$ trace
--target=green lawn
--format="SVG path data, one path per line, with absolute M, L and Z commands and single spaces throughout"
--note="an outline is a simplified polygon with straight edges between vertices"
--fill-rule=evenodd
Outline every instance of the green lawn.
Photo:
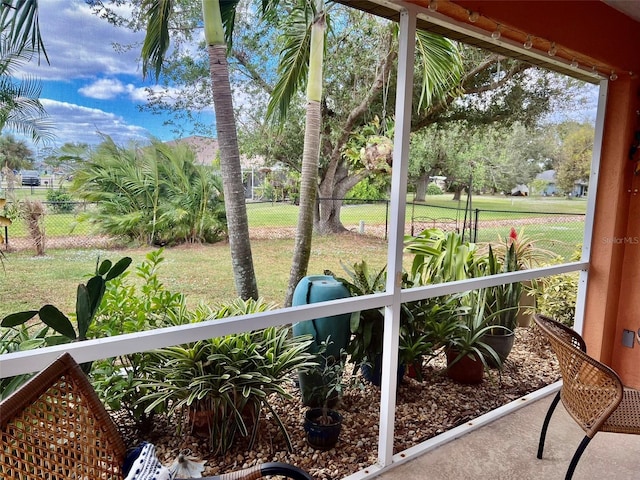
M 97 258 L 116 260 L 124 256 L 132 256 L 137 267 L 151 249 L 94 250 L 48 250 L 46 257 L 34 257 L 31 251 L 7 253 L 4 262 L 4 273 L 0 267 L 0 319 L 9 313 L 29 309 L 36 309 L 47 303 L 52 303 L 68 313 L 74 310 L 75 293 L 78 283 L 86 282 L 88 274 L 93 273 Z M 159 278 L 170 291 L 185 293 L 190 305 L 194 306 L 201 301 L 210 304 L 232 300 L 236 297 L 231 265 L 229 247 L 226 242 L 214 245 L 185 246 L 167 249 L 164 253 L 165 261 L 160 269 Z M 329 269 L 340 275 L 344 274 L 341 263 L 351 264 L 364 259 L 374 267 L 379 268 L 385 265 L 387 244 L 381 239 L 351 234 L 314 238 L 308 274 L 322 274 L 325 269 Z M 282 304 L 285 296 L 293 247 L 293 239 L 252 240 L 252 249 L 260 295 L 267 300 Z
M 140 263 L 149 249 L 125 249 L 109 252 L 101 250 L 58 250 L 49 248 L 45 257 L 33 257 L 32 251 L 9 252 L 4 262 L 4 272 L 0 272 L 0 316 L 19 310 L 37 308 L 46 303 L 58 304 L 66 311 L 72 311 L 76 287 L 93 271 L 97 257 L 115 259 L 125 255 L 133 256 L 135 265 Z M 506 237 L 512 224 L 518 229 L 524 228 L 527 236 L 536 238 L 539 246 L 553 251 L 568 260 L 582 241 L 584 218 L 561 221 L 558 216 L 553 216 L 534 222 L 526 220 L 528 210 L 572 214 L 584 212 L 586 203 L 582 200 L 546 199 L 519 197 L 475 197 L 473 207 L 503 211 L 499 213 L 480 212 L 481 227 L 476 238 L 480 242 L 495 241 L 499 235 Z M 211 303 L 232 300 L 235 296 L 228 244 L 222 243 L 216 245 L 186 246 L 164 250 L 166 259 L 159 276 L 171 291 L 186 293 L 190 306 L 201 301 Z M 341 261 L 350 264 L 364 259 L 374 267 L 382 267 L 386 262 L 386 241 L 382 238 L 350 234 L 314 238 L 308 274 L 321 274 L 326 268 L 342 274 Z M 260 293 L 268 300 L 280 304 L 284 298 L 293 248 L 292 239 L 252 240 L 254 260 Z M 250 228 L 267 227 L 294 227 L 297 220 L 298 207 L 288 204 L 261 203 L 248 205 Z M 357 225 L 362 220 L 368 225 L 384 225 L 386 214 L 386 203 L 364 205 L 344 205 L 341 219 L 346 226 Z M 423 213 L 427 208 L 430 216 L 463 217 L 463 213 L 447 209 L 459 204 L 448 195 L 429 197 L 428 206 L 416 205 L 416 212 Z M 49 237 L 70 235 L 76 218 L 73 214 L 47 215 L 46 232 Z M 16 221 L 9 229 L 9 239 L 27 235 L 25 226 Z M 88 234 L 88 224 L 76 225 L 73 235 Z M 408 204 L 406 225 L 410 224 L 413 207 Z

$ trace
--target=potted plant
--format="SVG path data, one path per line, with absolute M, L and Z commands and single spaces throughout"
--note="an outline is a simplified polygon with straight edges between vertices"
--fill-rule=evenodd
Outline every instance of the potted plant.
M 351 339 L 346 349 L 351 362 L 355 364 L 354 372 L 361 368 L 364 378 L 380 386 L 381 368 L 380 363 L 383 346 L 384 313 L 382 309 L 370 309 L 352 313 L 350 320 Z M 346 286 L 352 296 L 368 295 L 385 291 L 386 273 L 386 266 L 379 270 L 371 270 L 365 260 L 353 264 L 352 268 L 342 265 L 349 278 L 340 278 L 330 271 L 324 272 L 333 276 Z
M 518 312 L 522 291 L 522 285 L 519 281 L 506 284 L 486 288 L 486 297 L 485 314 L 489 319 L 487 323 L 491 328 L 484 336 L 483 341 L 492 347 L 497 353 L 500 358 L 499 364 L 489 358 L 489 365 L 493 367 L 501 366 L 508 356 L 514 344 L 515 332 L 518 322 Z M 515 242 L 512 241 L 504 251 L 504 257 L 500 260 L 490 245 L 487 260 L 486 268 L 489 275 L 516 271 L 520 269 Z
M 499 234 L 497 243 L 494 249 L 494 252 L 498 258 L 504 258 L 508 255 L 508 250 L 513 247 L 516 260 L 513 271 L 535 268 L 548 264 L 554 259 L 555 255 L 552 251 L 539 247 L 536 243 L 536 238 L 526 235 L 524 228 L 518 232 L 512 227 L 508 237 L 504 240 Z M 536 280 L 521 282 L 521 291 L 517 313 L 517 326 L 527 326 L 531 324 L 532 319 L 532 315 L 535 310 L 535 300 L 538 287 Z
M 268 408 L 281 429 L 289 450 L 293 448 L 283 423 L 269 402 L 272 394 L 286 398 L 291 398 L 284 387 L 290 373 L 313 364 L 312 357 L 307 351 L 312 340 L 307 337 L 291 337 L 290 329 L 282 327 L 269 327 L 258 331 L 233 334 L 156 350 L 157 364 L 149 368 L 149 378 L 140 386 L 149 392 L 142 400 L 148 403 L 147 412 L 159 406 L 178 419 L 178 429 L 187 428 L 193 432 L 209 438 L 211 450 L 217 453 L 225 453 L 231 448 L 237 435 L 250 436 L 250 449 L 257 433 L 260 414 L 264 406 Z
M 488 366 L 487 360 L 490 359 L 500 366 L 501 360 L 494 349 L 484 341 L 484 336 L 492 329 L 501 329 L 502 327 L 491 325 L 491 315 L 486 315 L 485 310 L 487 289 L 480 289 L 454 296 L 460 302 L 451 313 L 446 338 L 442 339 L 447 360 L 447 375 L 454 380 L 461 383 L 474 384 L 481 383 L 483 379 L 483 372 Z
M 323 342 L 320 347 L 317 357 L 319 367 L 313 367 L 315 373 L 321 377 L 322 381 L 315 385 L 312 392 L 313 396 L 321 401 L 321 406 L 307 409 L 305 413 L 304 427 L 308 444 L 312 447 L 319 450 L 329 450 L 336 445 L 341 431 L 343 418 L 339 412 L 332 408 L 339 400 L 343 391 L 343 379 L 346 355 L 344 351 L 337 357 L 332 355 L 325 355 L 327 343 Z

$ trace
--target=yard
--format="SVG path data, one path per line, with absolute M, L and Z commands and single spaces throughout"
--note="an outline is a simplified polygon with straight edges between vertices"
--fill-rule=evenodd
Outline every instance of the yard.
M 380 393 L 377 387 L 364 383 L 348 388 L 339 407 L 345 419 L 339 446 L 326 452 L 318 452 L 306 445 L 302 423 L 305 409 L 292 381 L 287 388 L 293 399 L 278 402 L 273 406 L 283 419 L 292 438 L 294 452 L 287 452 L 279 431 L 268 412 L 260 429 L 256 445 L 251 450 L 244 439 L 224 455 L 212 455 L 204 440 L 186 433 L 177 434 L 170 418 L 158 415 L 151 431 L 142 431 L 134 426 L 126 431 L 131 446 L 143 439 L 156 444 L 163 463 L 170 464 L 180 450 L 188 448 L 198 457 L 207 460 L 205 474 L 216 474 L 266 461 L 285 461 L 307 468 L 317 479 L 341 478 L 374 463 L 376 452 L 373 446 L 377 435 Z M 401 451 L 551 383 L 557 379 L 555 366 L 545 347 L 541 346 L 532 326 L 518 329 L 515 351 L 501 373 L 493 371 L 480 386 L 460 385 L 445 377 L 442 356 L 423 365 L 424 382 L 406 378 L 399 386 L 396 420 L 395 451 Z M 48 248 L 46 256 L 36 257 L 28 250 L 7 252 L 4 262 L 4 273 L 0 274 L 0 317 L 13 312 L 38 308 L 50 302 L 65 312 L 73 312 L 77 285 L 86 281 L 98 258 L 115 260 L 130 255 L 134 261 L 129 276 L 135 278 L 136 268 L 152 248 L 86 249 L 66 249 Z M 169 291 L 184 293 L 191 309 L 201 302 L 211 305 L 231 301 L 235 296 L 228 243 L 212 245 L 186 245 L 165 249 L 158 278 Z M 261 204 L 250 207 L 253 255 L 260 293 L 266 300 L 280 305 L 284 297 L 293 247 L 291 215 L 280 215 L 284 210 L 295 211 L 292 205 Z M 375 270 L 386 264 L 387 242 L 380 236 L 374 236 L 367 230 L 365 236 L 353 231 L 342 235 L 314 237 L 309 274 L 321 274 L 327 269 L 344 275 L 343 266 L 364 260 Z M 346 225 L 362 220 L 370 227 L 377 224 L 385 209 L 383 203 L 375 213 L 358 211 L 355 207 L 345 207 L 343 219 Z M 493 233 L 508 236 L 510 224 L 522 226 L 509 219 L 527 216 L 508 213 L 491 218 Z M 549 224 L 527 222 L 526 232 L 540 236 L 545 242 L 558 239 Z M 280 219 L 276 227 L 266 218 L 275 214 Z M 580 222 L 572 222 L 571 231 L 580 231 Z M 486 204 L 506 208 L 506 204 L 495 201 Z M 451 203 L 445 199 L 439 199 L 441 209 Z M 517 204 L 526 212 L 526 204 L 517 198 Z M 121 427 L 127 423 L 125 418 L 116 417 Z M 273 232 L 285 232 L 283 239 Z
M 8 231 L 10 245 L 20 244 L 28 248 L 5 253 L 4 272 L 0 272 L 0 317 L 12 312 L 39 307 L 52 302 L 64 311 L 73 311 L 76 286 L 94 269 L 97 259 L 116 259 L 126 255 L 133 257 L 133 265 L 138 265 L 152 247 L 106 249 L 100 248 L 68 248 L 69 244 L 79 246 L 91 246 L 89 227 L 86 223 L 77 224 L 74 214 L 52 214 L 44 217 L 48 241 L 47 254 L 43 257 L 34 257 L 23 222 L 15 221 Z M 582 241 L 584 221 L 579 215 L 585 213 L 586 201 L 578 199 L 511 197 L 474 197 L 473 208 L 482 209 L 479 216 L 478 242 L 489 242 L 508 235 L 511 225 L 537 239 L 540 246 L 568 259 Z M 385 235 L 386 202 L 343 206 L 342 219 L 350 234 L 331 236 L 315 236 L 313 243 L 308 274 L 322 274 L 327 268 L 340 275 L 344 273 L 342 266 L 365 260 L 374 268 L 385 266 L 387 246 Z M 293 246 L 297 207 L 289 204 L 260 203 L 248 205 L 248 210 L 254 260 L 260 295 L 268 301 L 281 304 L 285 295 Z M 213 303 L 232 300 L 235 296 L 228 243 L 219 243 L 212 245 L 186 245 L 164 249 L 165 260 L 159 276 L 170 291 L 185 293 L 189 305 L 195 306 L 198 302 Z M 455 210 L 462 202 L 452 200 L 450 195 L 430 196 L 426 205 L 407 205 L 407 234 L 411 223 L 412 215 L 427 215 L 433 218 L 454 216 L 462 226 L 464 211 Z M 55 248 L 56 244 L 64 239 L 66 248 Z M 359 235 L 360 221 L 364 222 L 364 235 Z

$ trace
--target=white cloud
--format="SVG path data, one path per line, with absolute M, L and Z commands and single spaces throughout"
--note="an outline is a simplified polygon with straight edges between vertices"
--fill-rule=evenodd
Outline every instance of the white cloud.
M 83 2 L 64 0 L 48 0 L 39 2 L 39 13 L 41 32 L 50 63 L 49 65 L 42 57 L 39 66 L 36 61 L 24 68 L 24 72 L 38 77 L 43 80 L 66 80 L 71 74 L 75 78 L 92 78 L 98 73 L 113 75 L 124 74 L 142 77 L 139 59 L 140 45 L 144 37 L 144 32 L 134 32 L 111 25 L 106 21 L 92 14 L 90 8 Z M 114 42 L 125 45 L 136 44 L 139 46 L 126 52 L 115 53 L 113 46 Z
M 115 79 L 100 79 L 79 89 L 78 92 L 85 97 L 104 100 L 108 99 L 112 99 L 127 91 L 127 87 L 119 80 Z
M 133 140 L 143 142 L 148 140 L 149 132 L 141 126 L 128 124 L 124 118 L 115 114 L 94 108 L 90 108 L 70 103 L 47 99 L 40 99 L 55 126 L 56 144 L 62 144 L 68 142 L 76 142 L 92 144 L 99 143 L 102 135 L 110 135 L 116 143 L 125 144 Z

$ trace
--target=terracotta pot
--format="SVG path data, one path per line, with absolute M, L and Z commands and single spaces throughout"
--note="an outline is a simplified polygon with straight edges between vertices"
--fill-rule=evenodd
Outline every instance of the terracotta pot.
M 533 320 L 533 313 L 526 313 L 527 310 L 533 311 L 536 304 L 535 300 L 535 296 L 528 294 L 531 287 L 531 281 L 526 281 L 528 282 L 523 282 L 523 289 L 520 297 L 519 306 L 517 317 L 518 326 L 527 327 L 531 325 Z
M 465 384 L 478 384 L 483 382 L 484 366 L 481 360 L 473 356 L 467 354 L 454 363 L 454 360 L 458 357 L 459 353 L 454 350 L 449 350 L 446 352 L 447 362 L 447 376 L 453 380 Z

